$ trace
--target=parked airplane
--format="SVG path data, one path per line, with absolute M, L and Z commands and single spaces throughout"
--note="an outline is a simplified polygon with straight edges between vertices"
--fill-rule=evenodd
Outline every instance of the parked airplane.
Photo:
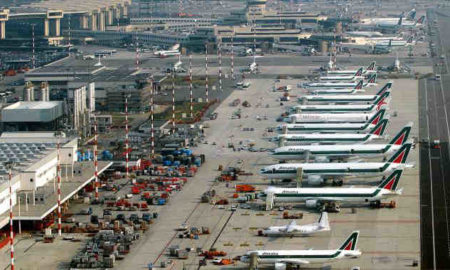
M 390 96 L 390 90 L 393 82 L 388 82 L 385 86 L 378 91 L 375 95 L 307 95 L 299 98 L 297 100 L 303 104 L 310 103 L 336 103 L 334 104 L 364 103 L 369 104 L 374 102 L 378 103 L 381 100 L 386 101 Z
M 354 175 L 367 176 L 369 177 L 386 175 L 398 169 L 411 168 L 412 164 L 405 164 L 408 155 L 412 144 L 410 143 L 404 143 L 398 151 L 394 153 L 388 161 L 384 162 L 366 162 L 362 163 L 358 162 L 334 163 L 288 163 L 272 165 L 265 167 L 260 170 L 260 173 L 263 177 L 271 179 L 293 179 L 297 177 L 297 170 L 301 168 L 303 171 L 303 175 L 309 184 L 314 185 L 322 184 L 327 178 L 331 178 L 335 180 L 337 178 L 341 181 L 343 177 Z
M 379 111 L 375 112 L 363 113 L 365 112 L 359 113 L 310 113 L 292 114 L 287 117 L 287 122 L 294 123 L 301 123 L 305 124 L 310 123 L 365 123 L 375 115 L 380 112 L 384 115 L 386 109 L 386 105 L 383 105 Z
M 400 149 L 403 144 L 407 142 L 413 123 L 411 122 L 404 127 L 390 140 L 388 144 L 356 144 L 334 145 L 307 145 L 287 146 L 283 146 L 275 149 L 271 155 L 271 157 L 280 160 L 308 160 L 313 159 L 320 162 L 329 162 L 333 160 L 346 160 L 347 158 L 354 157 L 375 158 L 380 156 L 386 158 L 392 155 Z
M 401 17 L 405 20 L 409 21 L 413 21 L 415 18 L 416 14 L 416 10 L 415 9 L 411 9 L 413 10 L 409 11 L 406 17 L 404 17 L 404 12 L 400 15 L 396 17 L 392 17 L 376 18 L 371 18 L 363 19 L 362 18 L 361 23 L 366 24 L 373 24 L 387 22 L 398 22 L 399 18 Z
M 359 82 L 353 81 L 355 82 L 307 82 L 300 85 L 302 87 L 307 89 L 310 88 L 333 88 L 337 89 L 342 88 L 353 88 L 357 86 Z M 376 83 L 377 75 L 376 73 L 372 73 L 368 79 L 367 83 L 362 84 L 364 87 L 377 85 Z
M 181 55 L 182 54 L 178 55 L 178 60 L 175 64 L 174 63 L 172 67 L 167 70 L 169 72 L 173 72 L 171 71 L 178 73 L 182 73 L 187 71 L 183 68 L 182 64 L 183 65 L 182 61 L 181 60 Z
M 290 108 L 290 113 L 312 112 L 319 113 L 323 113 L 332 112 L 336 113 L 359 112 L 373 112 L 379 110 L 382 105 L 386 104 L 386 105 L 390 103 L 390 98 L 385 99 L 383 98 L 375 101 L 371 104 L 353 104 L 339 105 L 331 104 L 309 105 L 297 105 Z
M 366 37 L 370 38 L 375 37 L 381 37 L 385 36 L 380 32 L 374 31 L 350 31 L 345 33 L 347 34 L 347 35 L 355 37 Z
M 277 126 L 277 130 L 284 134 L 292 133 L 296 134 L 297 133 L 354 133 L 367 133 L 374 129 L 379 122 L 383 119 L 385 112 L 386 111 L 382 110 L 373 115 L 367 122 L 363 123 L 319 123 L 297 124 L 285 124 Z M 389 115 L 384 118 L 388 119 Z
M 417 21 L 408 21 L 404 20 L 401 16 L 397 21 L 387 21 L 376 23 L 376 27 L 380 29 L 387 29 L 387 30 L 391 29 L 410 28 L 414 28 L 422 25 L 425 20 L 425 16 L 421 16 Z
M 356 74 L 354 73 L 358 70 L 329 70 L 331 71 L 327 71 L 327 75 L 347 75 Z M 374 61 L 369 64 L 369 66 L 364 70 L 363 71 L 364 76 L 365 74 L 376 73 L 376 67 L 375 69 L 376 62 Z
M 271 226 L 263 230 L 262 233 L 265 236 L 273 237 L 274 236 L 306 236 L 320 232 L 325 232 L 330 231 L 330 227 L 328 217 L 328 212 L 322 212 L 317 222 L 311 224 L 303 225 L 297 225 L 295 220 L 288 224 L 284 226 Z
M 350 202 L 363 203 L 375 203 L 379 204 L 382 200 L 394 197 L 402 194 L 402 188 L 397 189 L 403 170 L 401 169 L 396 169 L 376 187 L 355 188 L 355 187 L 344 188 L 340 187 L 328 187 L 313 188 L 309 187 L 305 188 L 286 188 L 270 186 L 260 194 L 259 193 L 257 198 L 269 200 L 271 204 L 278 202 L 304 202 L 307 208 L 319 208 L 328 203 Z
M 342 259 L 357 258 L 361 256 L 361 252 L 356 249 L 359 235 L 359 231 L 354 231 L 344 242 L 341 247 L 335 250 L 315 250 L 311 249 L 305 250 L 259 250 L 249 251 L 243 256 L 241 256 L 240 261 L 246 263 L 250 263 L 252 256 L 255 256 L 258 263 L 261 264 L 274 264 L 276 269 L 286 269 L 286 265 L 294 266 L 298 266 L 306 264 L 316 264 L 327 263 Z
M 363 69 L 361 66 L 356 72 L 351 75 L 345 75 L 341 74 L 332 76 L 322 76 L 318 79 L 321 81 L 353 81 L 360 80 L 364 78 L 362 75 L 363 75 Z
M 179 50 L 180 45 L 179 44 L 175 44 L 170 50 L 165 50 L 155 51 L 154 54 L 156 56 L 163 58 L 171 56 L 177 56 L 181 54 Z
M 365 92 L 365 90 L 361 88 L 363 88 L 363 80 L 360 80 L 357 85 L 353 88 L 341 88 L 337 89 L 333 88 L 323 89 L 312 89 L 308 90 L 309 93 L 315 95 L 322 95 L 320 94 L 326 95 L 345 94 L 354 94 L 358 92 Z
M 276 137 L 272 138 L 272 141 L 279 141 L 281 145 L 287 143 L 290 144 L 337 144 L 360 143 L 366 143 L 370 141 L 380 139 L 384 139 L 383 133 L 384 134 L 388 119 L 382 119 L 368 134 L 346 133 L 318 133 L 284 134 L 278 134 Z M 342 124 L 340 125 L 344 126 L 347 124 Z
M 398 40 L 388 39 L 380 40 L 376 40 L 375 46 L 374 50 L 375 49 L 383 47 L 391 48 L 396 47 L 401 47 L 408 46 L 413 44 L 413 37 L 411 36 L 406 40 Z

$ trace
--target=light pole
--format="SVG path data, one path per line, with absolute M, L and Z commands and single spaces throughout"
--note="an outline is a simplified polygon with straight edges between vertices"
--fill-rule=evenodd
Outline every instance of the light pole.
M 154 79 L 153 80 L 153 76 L 150 80 L 151 84 L 150 103 L 150 117 L 151 131 L 150 129 L 151 135 L 151 150 L 149 159 L 151 162 L 155 154 L 155 150 L 154 131 L 154 97 L 155 87 L 156 87 Z
M 94 119 L 94 154 L 94 169 L 95 169 L 94 173 L 95 181 L 95 199 L 98 203 L 99 198 L 98 187 L 98 167 L 97 148 L 98 144 L 97 125 L 97 120 L 95 114 L 93 115 Z
M 129 138 L 129 134 L 128 115 L 128 97 L 131 95 L 127 94 L 125 96 L 125 150 L 126 156 L 125 154 L 126 160 L 126 180 L 128 183 L 129 179 Z M 133 179 L 133 183 L 134 185 L 134 181 Z
M 12 168 L 14 167 L 14 163 L 12 162 L 7 162 L 9 163 L 5 163 L 5 167 L 8 169 L 9 183 L 9 188 L 10 202 L 9 200 L 10 206 L 10 234 L 10 253 L 11 265 L 10 270 L 14 270 L 14 241 L 13 222 L 13 206 L 12 195 L 13 197 L 12 188 Z
M 57 205 L 58 225 L 58 236 L 62 236 L 62 220 L 61 215 L 62 217 L 61 204 L 61 168 L 60 147 L 60 139 L 62 132 L 58 131 L 54 133 L 57 138 Z
M 189 58 L 189 77 L 190 85 L 189 83 L 190 97 L 190 118 L 193 119 L 193 90 L 192 73 L 192 56 L 190 53 Z
M 175 118 L 176 118 L 175 115 L 175 72 L 173 69 L 171 73 L 172 91 L 172 126 L 172 134 L 176 133 L 175 132 L 176 127 Z
M 206 42 L 205 47 L 205 95 L 206 103 L 209 103 L 209 93 L 208 76 L 208 45 Z

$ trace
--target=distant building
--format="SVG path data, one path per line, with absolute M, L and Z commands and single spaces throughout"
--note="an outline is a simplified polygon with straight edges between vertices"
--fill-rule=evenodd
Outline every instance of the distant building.
M 3 130 L 8 131 L 44 131 L 57 130 L 59 126 L 58 121 L 63 117 L 63 110 L 62 101 L 23 101 L 21 102 L 17 102 L 2 109 L 2 115 L 1 117 L 3 125 Z

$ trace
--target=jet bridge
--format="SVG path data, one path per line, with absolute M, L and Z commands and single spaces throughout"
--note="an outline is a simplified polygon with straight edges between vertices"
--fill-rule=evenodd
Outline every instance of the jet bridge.
M 268 192 L 266 195 L 266 211 L 269 211 L 273 209 L 274 205 L 275 194 L 271 192 Z M 296 177 L 295 179 L 297 184 L 297 188 L 300 188 L 302 184 L 303 176 L 303 170 L 301 167 L 297 169 Z

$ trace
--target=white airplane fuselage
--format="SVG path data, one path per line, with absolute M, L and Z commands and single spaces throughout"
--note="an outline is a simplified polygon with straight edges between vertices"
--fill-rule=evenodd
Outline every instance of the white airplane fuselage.
M 291 108 L 291 113 L 295 113 L 299 110 L 300 112 L 317 113 L 331 113 L 329 112 L 338 113 L 362 112 L 368 113 L 377 111 L 379 106 L 375 104 L 369 104 L 365 105 L 365 104 L 336 105 L 296 105 Z M 388 103 L 388 101 L 385 102 Z
M 365 123 L 377 112 L 370 112 L 368 113 L 363 112 L 359 113 L 310 113 L 292 114 L 287 117 L 291 123 Z
M 313 159 L 317 157 L 336 158 L 361 157 L 369 158 L 388 157 L 400 149 L 401 145 L 373 144 L 346 144 L 344 145 L 313 145 L 291 146 L 284 146 L 275 149 L 271 156 L 272 157 L 279 160 L 304 160 L 307 158 Z
M 347 163 L 290 163 L 271 165 L 260 170 L 260 175 L 267 179 L 295 179 L 297 176 L 297 171 L 300 167 L 303 171 L 303 175 L 307 177 L 312 176 L 328 177 L 345 176 L 366 176 L 371 177 L 380 176 L 384 176 L 391 173 L 396 170 L 413 167 L 409 164 L 384 162 L 367 162 L 363 163 L 355 162 L 351 162 Z
M 311 264 L 321 264 L 336 261 L 342 259 L 356 258 L 362 255 L 359 250 L 257 250 L 247 252 L 246 255 L 241 257 L 241 261 L 247 263 L 250 261 L 250 257 L 252 253 L 256 253 L 258 258 L 258 263 L 265 264 L 275 264 L 283 261 L 283 259 L 292 259 L 307 260 Z
M 263 234 L 267 236 L 306 236 L 321 232 L 325 232 L 331 230 L 328 228 L 324 228 L 317 224 L 310 224 L 308 225 L 296 225 L 295 228 L 294 227 L 292 231 L 286 231 L 286 226 L 272 226 L 265 230 L 263 230 Z
M 358 133 L 363 134 L 367 133 L 375 127 L 375 124 L 359 123 L 342 123 L 324 124 L 320 123 L 316 124 L 312 123 L 310 124 L 287 124 L 281 125 L 277 127 L 277 131 L 282 132 L 286 131 L 286 134 L 294 134 L 317 133 L 323 133 L 327 134 L 334 133 Z
M 360 203 L 375 201 L 380 201 L 400 195 L 402 192 L 398 192 L 376 187 L 370 188 L 328 188 L 324 187 L 318 188 L 282 188 L 270 186 L 264 192 L 264 194 L 273 194 L 274 202 L 295 202 L 318 201 L 356 202 L 362 202 Z
M 373 102 L 380 96 L 374 95 L 307 95 L 300 98 L 299 97 L 299 101 L 327 103 L 350 103 L 354 104 L 369 103 Z
M 276 137 L 276 141 L 283 140 L 286 145 L 297 145 L 320 144 L 350 144 L 365 143 L 369 142 L 373 140 L 379 140 L 385 137 L 373 134 L 369 134 L 337 133 L 310 133 L 306 134 L 300 133 L 302 134 L 280 134 Z

